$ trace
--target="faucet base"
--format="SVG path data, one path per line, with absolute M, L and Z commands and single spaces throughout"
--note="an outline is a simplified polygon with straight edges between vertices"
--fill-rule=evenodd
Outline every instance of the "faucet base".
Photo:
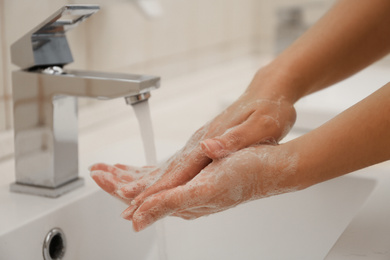
M 84 179 L 82 178 L 78 178 L 61 186 L 56 188 L 50 188 L 35 186 L 27 185 L 16 183 L 12 183 L 10 186 L 10 191 L 19 193 L 28 194 L 47 197 L 54 198 L 56 198 L 66 193 L 71 191 L 84 185 Z

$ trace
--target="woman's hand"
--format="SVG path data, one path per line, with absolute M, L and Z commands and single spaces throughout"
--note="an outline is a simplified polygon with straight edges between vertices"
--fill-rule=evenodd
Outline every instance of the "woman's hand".
M 289 131 L 295 122 L 296 116 L 295 110 L 292 103 L 281 95 L 271 98 L 266 98 L 256 93 L 256 89 L 247 88 L 249 89 L 234 103 L 212 121 L 209 127 L 208 133 L 200 143 L 202 151 L 211 159 L 216 159 L 221 158 L 231 153 L 254 144 L 263 143 L 270 143 L 277 144 Z
M 278 146 L 266 145 L 258 145 L 260 146 L 245 148 L 221 159 L 215 160 L 204 169 L 191 180 L 185 184 L 161 192 L 148 197 L 134 212 L 133 207 L 130 207 L 121 214 L 124 218 L 133 221 L 134 230 L 139 231 L 145 228 L 161 218 L 170 215 L 181 217 L 185 219 L 193 219 L 225 210 L 245 202 L 282 193 L 293 191 L 300 189 L 298 179 L 296 175 L 296 170 L 298 162 L 298 156 L 282 148 L 283 145 Z
M 102 163 L 94 164 L 90 169 L 92 178 L 103 190 L 127 204 L 131 206 L 131 201 L 148 186 L 152 184 L 159 176 L 159 170 L 155 167 L 148 166 L 146 167 L 136 167 L 124 165 L 122 164 L 110 165 Z
M 285 136 L 293 125 L 296 117 L 295 110 L 292 104 L 285 98 L 272 92 L 272 95 L 265 95 L 265 86 L 266 78 L 262 73 L 258 73 L 246 92 L 235 102 L 213 120 L 195 132 L 183 149 L 178 152 L 165 164 L 158 168 L 144 170 L 142 176 L 135 174 L 133 168 L 126 169 L 122 167 L 115 167 L 103 164 L 98 164 L 92 167 L 93 179 L 105 190 L 111 194 L 124 200 L 128 203 L 132 203 L 134 211 L 148 197 L 161 191 L 173 188 L 187 183 L 206 167 L 214 159 L 219 159 L 243 148 L 259 143 L 270 143 L 275 144 Z M 111 191 L 112 187 L 116 187 L 116 192 Z M 263 83 L 258 80 L 263 79 Z

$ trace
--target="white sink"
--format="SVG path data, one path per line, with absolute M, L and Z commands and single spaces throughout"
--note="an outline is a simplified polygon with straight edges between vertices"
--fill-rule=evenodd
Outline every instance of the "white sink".
M 66 241 L 65 257 L 62 259 L 114 259 L 129 256 L 129 259 L 151 259 L 156 252 L 155 246 L 155 233 L 153 229 L 148 230 L 144 233 L 136 234 L 131 231 L 131 226 L 120 219 L 119 214 L 123 206 L 119 201 L 112 200 L 102 192 L 93 192 L 91 194 L 51 212 L 38 217 L 30 222 L 18 228 L 0 236 L 0 259 L 7 260 L 29 259 L 34 260 L 43 259 L 42 252 L 42 245 L 45 237 L 50 230 L 57 227 L 61 228 L 65 235 Z
M 188 221 L 172 218 L 165 219 L 167 243 L 168 258 L 174 260 L 184 259 L 188 260 L 195 259 L 297 259 L 323 259 L 372 191 L 375 185 L 375 181 L 354 177 L 345 177 L 293 194 L 288 194 L 252 202 L 238 207 L 228 211 L 193 221 Z
M 300 259 L 323 259 L 374 189 L 376 181 L 359 177 L 349 176 L 333 180 L 299 192 L 282 195 L 249 203 L 225 212 L 191 221 L 171 217 L 164 220 L 166 255 L 169 260 L 214 259 Z M 146 259 L 158 259 L 158 236 L 155 225 L 139 233 L 133 232 L 130 223 L 120 218 L 120 213 L 127 207 L 101 191 L 89 177 L 87 167 L 92 163 L 102 161 L 110 163 L 119 162 L 140 165 L 144 163 L 142 147 L 140 141 L 128 140 L 120 144 L 115 144 L 89 158 L 81 158 L 83 175 L 86 180 L 86 186 L 57 199 L 52 199 L 9 193 L 6 185 L 0 186 L 1 215 L 0 220 L 0 260 L 29 259 L 34 260 L 42 259 L 42 244 L 47 233 L 53 228 L 57 227 L 63 230 L 66 238 L 66 251 L 63 259 Z M 157 142 L 159 158 L 165 158 L 179 148 L 178 144 Z
M 99 161 L 105 161 L 110 163 L 119 162 L 130 163 L 140 165 L 144 165 L 144 155 L 140 141 L 128 140 L 122 143 L 103 150 L 88 158 L 81 158 L 81 165 L 80 170 L 85 180 L 85 186 L 56 199 L 12 193 L 8 192 L 9 186 L 5 184 L 0 186 L 0 202 L 1 208 L 0 221 L 0 260 L 14 260 L 25 259 L 34 260 L 43 259 L 42 252 L 43 241 L 48 232 L 54 228 L 59 228 L 63 231 L 66 242 L 66 251 L 63 259 L 124 259 L 158 259 L 157 235 L 156 230 L 152 228 L 138 234 L 133 232 L 131 224 L 120 217 L 121 212 L 126 208 L 120 201 L 114 199 L 99 188 L 89 176 L 88 166 Z M 165 156 L 173 152 L 172 147 L 164 144 Z

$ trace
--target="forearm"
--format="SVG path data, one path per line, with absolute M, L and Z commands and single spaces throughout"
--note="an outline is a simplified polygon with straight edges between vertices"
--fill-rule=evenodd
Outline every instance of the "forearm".
M 305 187 L 372 165 L 385 161 L 390 159 L 390 136 L 389 132 L 390 128 L 390 83 L 385 86 L 365 99 L 318 128 L 294 140 L 282 145 L 297 154 L 300 158 L 297 173 L 298 183 Z
M 385 55 L 390 51 L 390 0 L 341 0 L 321 19 L 307 32 L 271 63 L 257 73 L 250 87 L 263 96 L 271 95 L 282 95 L 293 103 L 303 96 L 324 88 L 344 79 L 371 64 Z M 263 88 L 265 80 L 268 84 Z

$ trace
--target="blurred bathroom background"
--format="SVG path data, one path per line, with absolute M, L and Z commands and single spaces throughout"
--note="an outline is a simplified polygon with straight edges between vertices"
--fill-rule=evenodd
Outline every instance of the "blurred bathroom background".
M 247 55 L 263 55 L 272 57 L 289 45 L 297 37 L 315 22 L 332 4 L 335 0 L 202 0 L 192 1 L 170 0 L 113 0 L 109 1 L 97 0 L 93 1 L 63 0 L 50 1 L 46 0 L 0 0 L 0 160 L 12 156 L 13 145 L 12 132 L 12 110 L 11 71 L 19 69 L 10 62 L 10 45 L 44 19 L 62 6 L 68 4 L 101 4 L 101 11 L 68 35 L 75 62 L 66 67 L 81 69 L 158 75 L 162 77 L 163 88 L 158 91 L 167 91 L 169 86 L 164 85 L 164 80 L 212 66 Z M 79 99 L 81 110 L 95 105 L 93 100 Z

